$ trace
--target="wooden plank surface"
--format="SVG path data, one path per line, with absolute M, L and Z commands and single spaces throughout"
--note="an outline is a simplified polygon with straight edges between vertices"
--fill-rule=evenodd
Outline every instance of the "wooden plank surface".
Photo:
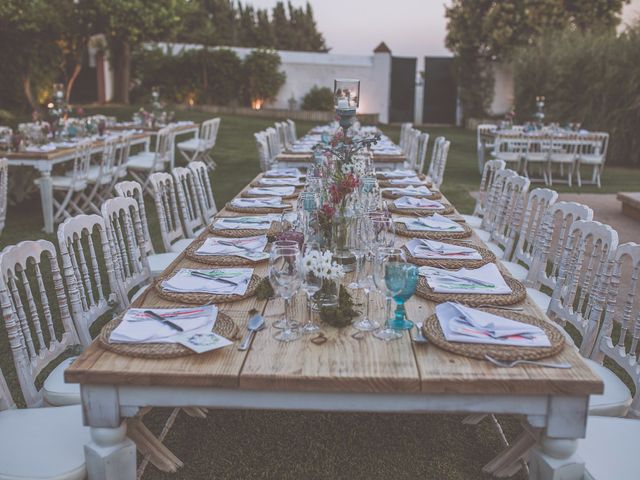
M 239 352 L 235 346 L 204 354 L 164 360 L 149 360 L 125 357 L 108 352 L 94 343 L 65 373 L 67 381 L 86 383 L 239 387 L 245 389 L 284 389 L 292 391 L 409 392 L 479 394 L 541 394 L 577 395 L 602 392 L 602 382 L 584 363 L 573 348 L 567 347 L 551 361 L 569 361 L 574 367 L 566 371 L 529 367 L 520 367 L 509 369 L 496 368 L 485 362 L 454 355 L 431 345 L 421 345 L 411 342 L 407 334 L 399 341 L 387 343 L 377 340 L 368 333 L 363 341 L 352 338 L 353 328 L 339 330 L 329 327 L 322 327 L 329 341 L 321 345 L 311 343 L 309 337 L 287 344 L 275 341 L 272 323 L 284 312 L 281 300 L 262 302 L 250 299 L 221 306 L 243 330 L 251 307 L 265 312 L 267 328 L 256 336 L 252 349 L 247 352 Z M 435 304 L 414 296 L 407 305 L 409 319 L 419 321 L 434 312 Z M 152 291 L 135 302 L 135 306 L 176 306 L 161 299 Z M 304 321 L 305 302 L 302 291 L 292 310 L 297 320 Z M 181 255 L 168 270 L 196 266 Z M 382 312 L 382 299 L 372 294 L 371 313 Z M 526 313 L 543 316 L 530 301 L 525 303 Z M 266 264 L 256 271 L 266 276 Z M 398 245 L 406 242 L 409 238 L 397 237 Z M 219 215 L 242 215 L 222 210 Z M 481 243 L 475 236 L 472 241 Z

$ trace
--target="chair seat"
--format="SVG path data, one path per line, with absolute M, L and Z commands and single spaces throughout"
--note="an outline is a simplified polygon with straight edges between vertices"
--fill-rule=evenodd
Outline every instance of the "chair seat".
M 522 154 L 518 153 L 498 152 L 500 153 L 493 153 L 492 156 L 497 159 L 503 160 L 506 162 L 513 162 L 520 161 Z
M 631 393 L 622 380 L 612 371 L 603 365 L 589 359 L 584 360 L 599 377 L 603 380 L 604 386 L 604 393 L 590 396 L 589 407 L 589 415 L 615 417 L 625 417 L 632 402 Z
M 186 249 L 193 241 L 193 239 L 181 239 L 171 245 L 170 250 L 175 253 L 180 253 Z
M 638 455 L 638 440 L 640 436 L 640 420 L 589 416 L 587 425 L 586 438 L 579 440 L 577 454 L 586 461 L 586 470 L 584 478 L 590 480 L 637 480 L 640 476 L 640 455 Z
M 514 262 L 506 261 L 502 261 L 502 265 L 508 270 L 512 277 L 520 281 L 524 281 L 528 275 L 528 270 L 520 264 Z
M 202 151 L 206 150 L 206 144 L 197 138 L 193 138 L 182 142 L 179 142 L 177 145 L 178 149 L 185 151 Z
M 150 269 L 150 275 L 154 278 L 161 274 L 177 257 L 180 252 L 170 252 L 168 253 L 154 254 L 147 256 L 148 260 Z
M 469 226 L 473 229 L 479 229 L 480 226 L 483 218 L 471 215 L 461 215 L 461 216 Z
M 60 176 L 52 176 L 51 181 L 53 189 L 64 190 L 68 190 L 72 188 L 73 183 L 73 176 L 58 175 Z M 73 188 L 76 191 L 80 191 L 84 190 L 87 186 L 87 181 L 77 181 L 76 179 L 76 184 Z M 40 186 L 41 182 L 41 179 L 35 179 L 33 184 Z
M 496 257 L 496 258 L 500 259 L 504 256 L 504 251 L 497 243 L 490 241 L 489 242 L 485 242 L 486 246 Z
M 574 155 L 558 154 L 551 154 L 550 158 L 551 162 L 556 163 L 574 163 L 574 162 L 576 158 Z
M 80 391 L 79 384 L 67 383 L 64 380 L 64 370 L 78 357 L 71 357 L 63 361 L 51 371 L 45 380 L 43 386 L 43 395 L 46 404 L 53 406 L 64 406 L 80 404 Z
M 73 406 L 6 410 L 0 413 L 0 447 L 0 480 L 38 480 L 42 479 L 61 480 L 80 480 L 86 478 L 84 445 L 90 442 L 89 428 L 82 426 L 82 411 L 80 405 Z
M 488 242 L 490 239 L 491 233 L 485 230 L 472 228 L 473 232 L 484 242 Z
M 549 306 L 551 299 L 551 297 L 544 293 L 536 289 L 532 288 L 526 288 L 527 294 L 538 307 L 544 312 L 546 312 Z
M 599 165 L 602 164 L 603 160 L 602 156 L 598 155 L 590 155 L 586 154 L 588 155 L 581 155 L 579 158 L 580 163 L 585 164 L 595 165 Z
M 102 171 L 99 165 L 93 165 L 89 168 L 88 177 L 89 182 L 94 183 L 98 182 L 100 184 L 110 184 L 114 174 L 114 170 L 108 171 Z
M 129 157 L 127 164 L 127 168 L 137 170 L 152 170 L 159 171 L 163 168 L 162 162 L 158 162 L 157 166 L 155 160 L 156 154 L 153 152 L 143 152 Z

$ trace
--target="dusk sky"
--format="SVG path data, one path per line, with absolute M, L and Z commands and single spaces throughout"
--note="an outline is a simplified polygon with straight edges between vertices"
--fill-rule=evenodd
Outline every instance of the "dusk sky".
M 311 0 L 319 30 L 324 34 L 327 43 L 333 53 L 360 54 L 370 53 L 380 41 L 385 41 L 395 56 L 414 56 L 412 57 L 451 55 L 443 44 L 446 33 L 446 20 L 444 16 L 444 0 L 394 0 L 390 1 L 368 0 Z M 623 22 L 628 23 L 640 15 L 640 0 L 632 0 L 631 4 L 625 7 L 623 14 Z M 244 0 L 257 7 L 272 7 L 277 0 Z M 304 5 L 307 0 L 291 0 L 293 5 Z

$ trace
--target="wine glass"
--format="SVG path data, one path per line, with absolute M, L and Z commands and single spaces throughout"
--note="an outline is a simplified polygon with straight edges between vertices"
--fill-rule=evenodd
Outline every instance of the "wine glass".
M 373 268 L 374 261 L 370 252 L 367 251 L 360 267 L 359 276 L 359 285 L 363 290 L 365 294 L 365 313 L 362 319 L 361 319 L 353 325 L 356 329 L 364 331 L 373 331 L 379 329 L 380 325 L 378 322 L 370 318 L 370 310 L 369 306 L 370 302 L 370 295 L 373 284 Z
M 282 330 L 275 335 L 275 338 L 280 341 L 287 342 L 293 341 L 297 339 L 299 335 L 293 324 L 289 320 L 289 304 L 292 297 L 300 287 L 302 281 L 301 276 L 301 271 L 300 252 L 299 248 L 285 247 L 275 247 L 270 254 L 269 265 L 269 277 L 272 285 L 277 294 L 283 298 L 285 303 L 285 310 L 284 317 L 280 323 Z M 277 324 L 273 326 L 279 328 Z
M 355 274 L 354 281 L 347 286 L 352 289 L 356 289 L 361 288 L 362 279 L 361 278 L 362 264 L 366 254 L 368 252 L 371 238 L 370 225 L 368 217 L 364 215 L 357 215 L 351 218 L 351 227 L 348 232 L 347 245 L 350 252 L 355 258 Z
M 375 332 L 374 336 L 382 340 L 389 341 L 401 338 L 403 334 L 389 326 L 391 314 L 391 302 L 395 296 L 403 290 L 405 285 L 400 282 L 387 282 L 387 270 L 392 269 L 394 265 L 403 264 L 406 260 L 403 252 L 400 248 L 390 247 L 382 247 L 377 251 L 373 265 L 373 278 L 376 286 L 386 299 L 385 322 L 385 327 Z
M 322 289 L 322 277 L 316 274 L 305 261 L 316 254 L 319 257 L 321 253 L 317 242 L 308 242 L 305 246 L 302 273 L 302 289 L 305 293 L 307 297 L 308 320 L 301 329 L 304 334 L 314 333 L 320 330 L 319 326 L 313 322 L 312 299 L 313 295 Z
M 415 293 L 418 281 L 418 267 L 412 264 L 399 262 L 388 266 L 386 272 L 386 283 L 392 285 L 392 290 L 397 292 L 393 297 L 396 302 L 397 306 L 395 313 L 395 318 L 389 321 L 389 326 L 396 330 L 410 330 L 415 325 L 406 318 L 405 302 Z M 398 292 L 398 286 L 401 286 Z
M 387 247 L 393 247 L 395 242 L 395 228 L 392 218 L 385 216 L 383 212 L 370 212 L 370 217 L 371 221 L 373 238 L 372 243 L 376 248 Z

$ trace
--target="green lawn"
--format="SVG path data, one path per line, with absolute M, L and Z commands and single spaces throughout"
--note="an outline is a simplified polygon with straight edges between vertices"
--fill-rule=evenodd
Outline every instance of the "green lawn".
M 163 475 L 150 466 L 144 478 L 202 479 L 209 478 L 309 478 L 402 479 L 406 478 L 471 479 L 484 478 L 478 471 L 501 447 L 497 436 L 486 421 L 478 427 L 462 426 L 459 416 L 370 415 L 277 413 L 231 411 L 210 413 L 206 422 L 182 415 L 169 436 L 168 444 L 187 465 L 175 475 Z M 253 133 L 272 125 L 275 119 L 233 116 L 223 116 L 214 155 L 218 167 L 213 174 L 213 183 L 219 208 L 229 200 L 259 172 L 259 166 Z M 462 212 L 470 212 L 474 202 L 469 193 L 477 188 L 480 177 L 476 168 L 475 133 L 455 128 L 429 128 L 424 129 L 431 134 L 431 144 L 436 136 L 443 135 L 452 141 L 445 177 L 444 193 Z M 6 227 L 0 238 L 0 248 L 26 239 L 55 238 L 41 233 L 42 219 L 38 196 L 9 208 Z M 565 186 L 558 187 L 559 191 L 608 192 L 636 190 L 640 184 L 640 171 L 607 167 L 603 177 L 604 188 L 586 187 L 569 189 Z M 0 324 L 0 365 L 18 402 L 20 397 L 4 327 Z M 87 108 L 92 113 L 104 113 L 128 120 L 135 108 Z M 205 120 L 213 115 L 196 111 L 182 111 L 177 114 L 178 119 Z M 167 414 L 166 410 L 157 409 L 149 417 L 156 429 Z M 161 251 L 156 222 L 150 221 L 155 247 Z M 398 140 L 399 126 L 383 126 L 385 133 Z M 313 125 L 309 122 L 297 122 L 298 133 L 302 134 Z M 509 434 L 517 431 L 516 421 L 505 418 Z M 152 204 L 147 202 L 148 216 L 152 218 L 156 215 Z

